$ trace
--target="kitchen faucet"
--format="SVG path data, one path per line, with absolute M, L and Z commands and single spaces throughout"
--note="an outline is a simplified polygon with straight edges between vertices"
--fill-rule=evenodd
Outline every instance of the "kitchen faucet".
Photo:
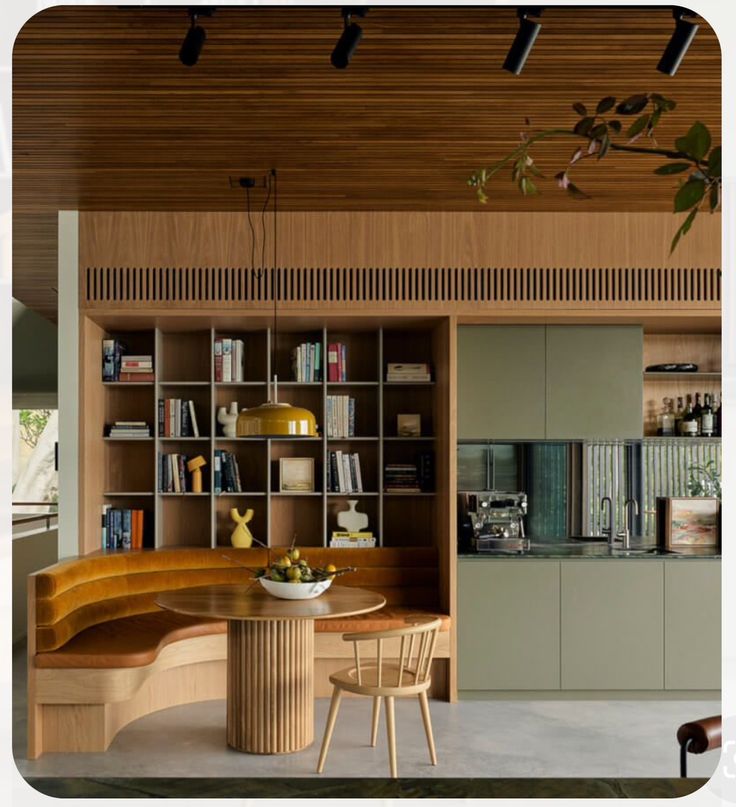
M 634 498 L 630 498 L 625 501 L 624 510 L 624 530 L 617 535 L 622 538 L 622 549 L 626 550 L 630 549 L 630 540 L 633 523 L 630 517 L 631 513 L 629 505 L 634 504 L 634 513 L 637 517 L 640 513 L 638 500 Z
M 609 496 L 604 496 L 601 500 L 601 512 L 605 514 L 605 506 L 608 502 L 608 525 L 600 527 L 602 535 L 607 537 L 608 544 L 613 546 L 614 539 L 613 514 L 613 507 L 612 498 Z

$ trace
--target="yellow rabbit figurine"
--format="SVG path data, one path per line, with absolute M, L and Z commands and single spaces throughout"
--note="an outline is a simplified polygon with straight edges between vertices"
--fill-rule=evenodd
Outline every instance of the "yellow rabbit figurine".
M 247 509 L 244 516 L 241 516 L 237 508 L 232 508 L 230 512 L 231 519 L 236 522 L 236 526 L 231 535 L 231 542 L 234 547 L 239 548 L 251 548 L 254 538 L 246 524 L 251 521 L 254 513 L 253 509 Z

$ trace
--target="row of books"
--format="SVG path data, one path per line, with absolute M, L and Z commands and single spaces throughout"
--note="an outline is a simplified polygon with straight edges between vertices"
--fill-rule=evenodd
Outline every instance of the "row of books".
M 346 395 L 326 395 L 325 419 L 328 439 L 355 437 L 355 399 Z
M 328 374 L 327 378 L 328 382 L 343 382 L 347 381 L 347 346 L 343 343 L 329 343 L 327 351 L 327 368 Z
M 159 453 L 158 464 L 159 493 L 186 493 L 192 491 L 191 474 L 187 469 L 187 463 L 192 457 L 177 453 Z
M 374 535 L 371 531 L 360 531 L 356 532 L 342 531 L 332 531 L 331 538 L 329 544 L 330 548 L 373 548 L 376 544 L 376 539 Z
M 111 425 L 105 427 L 105 435 L 112 438 L 127 439 L 151 438 L 151 429 L 149 424 L 144 421 L 116 421 Z
M 245 347 L 243 340 L 223 337 L 216 337 L 214 343 L 214 356 L 215 382 L 244 382 Z
M 124 352 L 128 349 L 123 342 L 117 339 L 102 339 L 102 382 L 150 382 L 154 380 L 153 361 L 151 354 L 141 355 L 128 355 Z
M 122 549 L 126 550 L 143 548 L 144 542 L 144 511 L 139 509 L 126 509 L 114 508 L 106 503 L 102 508 L 102 528 L 101 545 L 103 549 Z
M 292 372 L 294 381 L 301 383 L 317 382 L 322 380 L 322 347 L 321 343 L 302 343 L 292 350 L 291 355 Z
M 238 492 L 242 492 L 241 480 L 237 458 L 231 453 L 217 448 L 214 453 L 214 494 Z
M 426 382 L 431 381 L 431 373 L 429 364 L 425 363 L 388 363 L 387 370 L 386 381 L 391 382 Z
M 362 478 L 360 464 L 360 459 L 358 453 L 348 453 L 337 450 L 328 452 L 327 475 L 327 491 L 339 493 L 359 493 L 363 492 Z
M 200 437 L 194 403 L 192 400 L 174 399 L 158 399 L 158 429 L 160 437 Z
M 431 492 L 434 488 L 434 456 L 432 451 L 418 453 L 416 463 L 390 463 L 385 465 L 384 472 L 384 491 L 390 493 L 410 493 Z

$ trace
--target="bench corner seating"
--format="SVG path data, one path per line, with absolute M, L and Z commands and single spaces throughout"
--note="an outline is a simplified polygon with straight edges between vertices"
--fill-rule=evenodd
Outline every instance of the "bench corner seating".
M 106 750 L 118 731 L 134 719 L 157 710 L 185 703 L 226 697 L 226 622 L 182 615 L 160 609 L 153 600 L 162 591 L 201 585 L 242 582 L 249 573 L 243 567 L 266 566 L 266 550 L 222 548 L 180 548 L 119 552 L 101 552 L 61 562 L 28 576 L 28 759 L 33 759 L 48 751 L 85 752 Z M 438 561 L 435 549 L 308 549 L 304 551 L 313 565 L 324 565 L 338 558 L 341 565 L 353 565 L 359 570 L 339 582 L 380 591 L 387 599 L 386 607 L 370 614 L 315 622 L 315 697 L 328 695 L 328 674 L 343 665 L 351 650 L 340 634 L 358 630 L 380 630 L 403 626 L 408 615 L 442 616 L 443 629 L 436 653 L 435 694 L 447 695 L 447 660 L 450 654 L 449 617 L 438 610 Z

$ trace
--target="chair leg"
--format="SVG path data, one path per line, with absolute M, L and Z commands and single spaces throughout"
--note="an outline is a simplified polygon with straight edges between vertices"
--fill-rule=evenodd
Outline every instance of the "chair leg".
M 374 747 L 376 746 L 380 714 L 380 709 L 382 696 L 374 696 L 373 701 L 372 726 L 371 739 L 371 746 Z
M 692 743 L 692 738 L 688 738 L 680 747 L 680 778 L 687 778 L 687 755 L 690 747 Z
M 431 764 L 436 766 L 437 762 L 436 752 L 433 735 L 428 700 L 426 689 L 425 691 L 419 693 L 419 700 L 430 756 Z
M 317 768 L 317 773 L 322 773 L 337 716 L 338 711 L 342 695 L 342 691 L 336 684 L 333 688 L 333 692 L 327 721 Z
M 396 742 L 395 729 L 394 700 L 394 696 L 386 696 L 386 717 L 389 753 L 390 772 L 392 778 L 398 778 L 397 767 Z

